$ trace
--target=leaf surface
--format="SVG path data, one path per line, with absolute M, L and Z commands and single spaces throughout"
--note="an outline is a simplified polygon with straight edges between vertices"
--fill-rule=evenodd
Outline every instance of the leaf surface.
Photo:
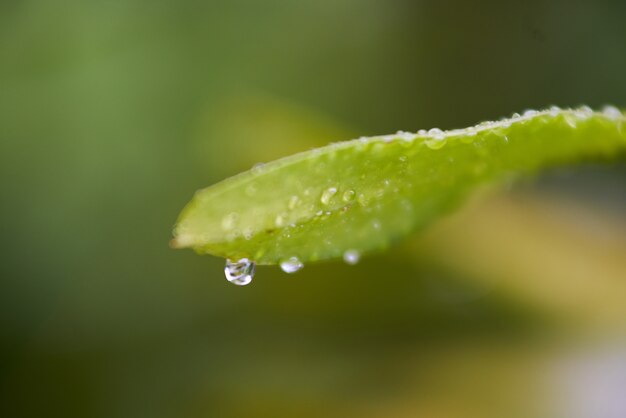
M 540 169 L 587 160 L 601 160 L 622 154 L 626 149 L 626 118 L 623 112 L 613 107 L 607 107 L 600 113 L 584 108 L 563 110 L 554 108 L 542 112 L 530 111 L 496 122 L 486 122 L 464 129 L 445 131 L 434 129 L 413 134 L 404 132 L 343 142 L 301 153 L 259 166 L 197 192 L 182 212 L 175 227 L 172 245 L 177 248 L 190 247 L 197 251 L 236 260 L 246 258 L 261 264 L 276 264 L 294 257 L 304 262 L 339 258 L 347 252 L 352 255 L 382 249 L 413 231 L 423 227 L 455 207 L 477 186 L 531 174 Z

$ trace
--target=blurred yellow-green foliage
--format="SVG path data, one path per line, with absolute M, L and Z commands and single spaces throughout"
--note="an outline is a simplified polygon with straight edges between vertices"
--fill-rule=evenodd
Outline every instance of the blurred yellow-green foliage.
M 274 268 L 259 268 L 252 286 L 234 287 L 223 278 L 223 260 L 167 248 L 172 224 L 194 191 L 264 161 L 351 137 L 433 127 L 454 128 L 544 105 L 626 105 L 626 3 L 619 1 L 446 2 L 393 0 L 145 1 L 12 0 L 0 2 L 0 228 L 2 235 L 0 273 L 0 416 L 7 417 L 414 417 L 555 416 L 604 418 L 626 416 L 626 171 L 623 164 L 548 173 L 534 182 L 473 200 L 465 210 L 389 252 L 367 258 L 358 265 L 319 264 L 288 277 Z

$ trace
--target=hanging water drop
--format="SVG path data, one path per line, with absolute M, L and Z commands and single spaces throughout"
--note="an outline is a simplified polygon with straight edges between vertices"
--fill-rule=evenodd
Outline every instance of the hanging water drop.
M 284 272 L 289 273 L 289 274 L 294 273 L 300 270 L 304 267 L 304 264 L 296 257 L 292 257 L 288 259 L 280 262 L 280 267 Z
M 350 265 L 354 265 L 358 263 L 360 259 L 360 255 L 359 251 L 355 250 L 348 250 L 344 252 L 343 257 L 344 262 Z
M 230 282 L 239 286 L 243 286 L 251 283 L 254 276 L 256 264 L 246 258 L 233 262 L 227 259 L 225 269 L 224 268 L 226 279 Z

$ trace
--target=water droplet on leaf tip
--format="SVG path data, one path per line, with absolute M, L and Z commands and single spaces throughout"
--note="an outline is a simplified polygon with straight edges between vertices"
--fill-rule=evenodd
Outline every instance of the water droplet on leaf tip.
M 280 267 L 284 272 L 289 274 L 294 273 L 300 270 L 304 267 L 304 264 L 296 257 L 292 257 L 288 259 L 280 262 Z
M 227 280 L 232 283 L 239 286 L 243 286 L 251 283 L 255 273 L 256 264 L 246 258 L 244 258 L 234 262 L 233 261 L 226 259 L 225 274 Z
M 344 262 L 350 265 L 354 265 L 358 263 L 360 259 L 360 255 L 359 251 L 355 250 L 348 250 L 344 252 L 343 257 Z

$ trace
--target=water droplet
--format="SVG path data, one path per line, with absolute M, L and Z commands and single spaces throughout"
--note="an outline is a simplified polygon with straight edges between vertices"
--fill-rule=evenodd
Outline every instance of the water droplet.
M 295 195 L 291 197 L 288 203 L 288 206 L 289 210 L 294 210 L 297 206 L 299 202 L 299 200 L 298 196 Z
M 517 113 L 513 113 L 511 116 L 511 119 L 517 119 L 521 117 L 521 115 L 520 114 L 516 112 Z
M 475 127 L 468 127 L 465 132 L 467 136 L 475 136 L 477 134 L 476 129 Z
M 532 117 L 538 114 L 539 113 L 535 110 L 530 109 L 523 111 L 523 117 Z
M 549 110 L 551 116 L 557 116 L 557 114 L 561 111 L 560 107 L 556 106 L 551 106 Z
M 238 214 L 235 212 L 231 212 L 223 217 L 221 224 L 223 230 L 227 231 L 232 230 L 235 226 L 236 222 L 238 218 Z
M 328 205 L 330 202 L 332 198 L 337 192 L 337 188 L 333 187 L 326 189 L 322 194 L 320 200 L 323 205 Z
M 410 132 L 402 131 L 397 131 L 396 136 L 397 137 L 406 141 L 410 141 L 414 139 L 415 137 L 415 135 Z
M 580 108 L 576 109 L 574 113 L 579 119 L 584 120 L 590 118 L 593 114 L 593 110 L 588 106 L 581 106 Z
M 420 129 L 418 132 L 418 134 L 424 136 L 428 134 L 428 132 L 424 129 Z
M 257 162 L 259 163 L 254 164 L 251 170 L 251 171 L 255 173 L 259 173 L 263 171 L 265 164 L 266 163 L 261 162 Z
M 616 107 L 615 106 L 607 105 L 602 110 L 603 115 L 608 118 L 614 120 L 615 120 L 623 116 L 621 111 Z
M 358 263 L 360 259 L 360 255 L 359 251 L 355 250 L 348 250 L 344 252 L 343 257 L 344 262 L 351 265 L 354 265 Z
M 288 259 L 280 262 L 280 267 L 284 272 L 289 273 L 289 274 L 294 273 L 300 270 L 304 267 L 304 264 L 296 257 L 292 257 Z
M 285 218 L 283 214 L 278 214 L 275 219 L 275 226 L 278 227 L 282 227 L 285 223 Z
M 245 258 L 233 262 L 227 259 L 226 261 L 225 272 L 226 279 L 230 282 L 236 285 L 241 286 L 249 284 L 252 280 L 254 276 L 256 264 L 253 262 Z
M 353 190 L 347 190 L 343 193 L 342 197 L 342 200 L 347 203 L 352 201 L 355 197 L 355 191 Z
M 441 140 L 445 138 L 445 134 L 441 129 L 437 128 L 433 128 L 428 131 L 428 135 L 437 140 Z

